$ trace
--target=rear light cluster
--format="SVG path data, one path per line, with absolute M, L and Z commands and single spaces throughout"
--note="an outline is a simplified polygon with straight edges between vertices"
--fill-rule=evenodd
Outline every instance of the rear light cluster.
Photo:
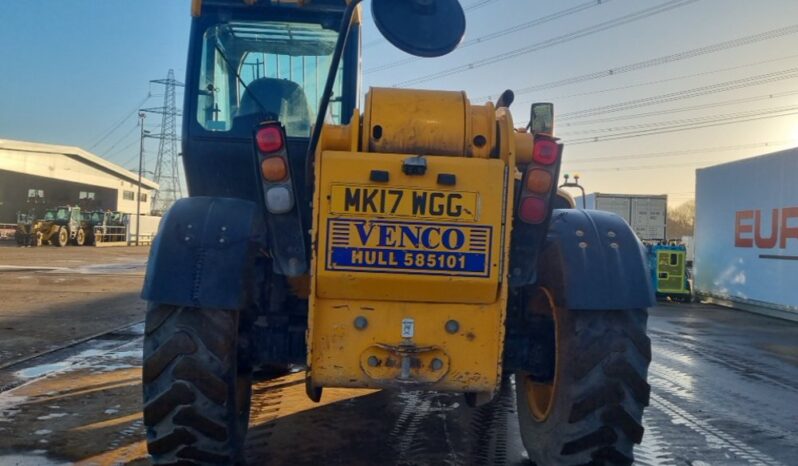
M 262 178 L 266 206 L 268 211 L 273 214 L 282 214 L 291 211 L 295 202 L 285 144 L 285 134 L 282 127 L 278 124 L 271 123 L 266 125 L 258 127 L 255 132 L 255 141 L 258 154 L 258 161 Z
M 532 162 L 527 166 L 518 206 L 518 215 L 522 221 L 532 224 L 539 224 L 545 221 L 549 212 L 549 203 L 559 163 L 562 147 L 555 139 L 547 135 L 537 134 L 534 141 Z

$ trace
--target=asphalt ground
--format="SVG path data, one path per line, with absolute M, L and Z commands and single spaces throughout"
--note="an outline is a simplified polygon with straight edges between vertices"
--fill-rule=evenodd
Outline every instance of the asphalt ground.
M 0 367 L 40 354 L 144 318 L 144 303 L 139 299 L 148 247 L 99 248 L 69 246 L 62 248 L 51 246 L 32 248 L 15 247 L 12 241 L 2 241 L 0 245 Z
M 0 344 L 4 352 L 0 360 L 0 387 L 0 464 L 42 465 L 55 464 L 148 464 L 140 409 L 141 325 L 143 306 L 136 296 L 142 278 L 145 249 L 128 248 L 87 254 L 75 248 L 52 251 L 0 248 Z M 664 304 L 651 310 L 649 328 L 654 356 L 648 379 L 652 386 L 651 406 L 646 410 L 644 442 L 636 451 L 638 465 L 798 465 L 798 324 L 713 306 Z M 520 442 L 510 380 L 493 403 L 478 409 L 467 408 L 461 396 L 438 393 L 326 389 L 321 403 L 315 404 L 306 399 L 301 372 L 281 378 L 256 382 L 246 456 L 251 464 L 308 465 L 362 465 L 381 464 L 414 465 L 529 464 Z M 65 268 L 13 271 L 1 267 L 21 261 L 26 266 Z M 67 349 L 46 353 L 70 340 L 75 344 Z M 10 360 L 28 355 L 34 358 L 7 366 Z M 17 332 L 15 345 L 7 345 L 4 338 Z M 99 338 L 86 338 L 115 329 Z

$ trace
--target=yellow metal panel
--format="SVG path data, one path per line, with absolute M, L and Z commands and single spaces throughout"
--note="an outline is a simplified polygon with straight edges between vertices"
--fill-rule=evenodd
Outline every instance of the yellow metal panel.
M 451 391 L 478 391 L 491 392 L 499 385 L 505 297 L 493 303 L 482 305 L 335 300 L 315 299 L 313 306 L 311 374 L 315 386 L 354 387 L 370 387 L 401 386 Z M 413 320 L 413 337 L 402 337 L 409 318 Z M 459 328 L 455 333 L 446 332 L 446 323 L 451 320 L 457 321 Z M 402 377 L 402 356 L 409 359 L 406 377 Z M 359 317 L 365 319 L 366 325 L 361 329 L 356 328 L 355 322 Z M 437 359 L 442 363 L 436 370 L 433 359 Z
M 510 113 L 487 105 L 473 113 L 464 112 L 459 124 L 465 140 L 427 138 L 425 142 L 443 151 L 463 146 L 465 151 L 449 153 L 460 157 L 426 157 L 429 171 L 423 176 L 405 176 L 401 171 L 401 162 L 416 153 L 413 139 L 397 142 L 405 154 L 385 153 L 385 148 L 369 147 L 369 140 L 373 135 L 369 101 L 360 127 L 355 118 L 348 128 L 331 131 L 321 142 L 316 154 L 312 276 L 309 309 L 308 344 L 309 384 L 314 387 L 402 387 L 467 392 L 495 392 L 501 379 L 507 296 L 506 270 L 513 204 L 516 148 Z M 468 276 L 461 271 L 451 275 L 416 275 L 409 273 L 327 270 L 328 247 L 346 243 L 357 227 L 335 223 L 345 219 L 372 224 L 409 221 L 419 226 L 449 224 L 459 231 L 490 226 L 490 270 L 487 277 Z M 389 179 L 384 188 L 432 193 L 476 193 L 476 215 L 450 215 L 444 220 L 397 217 L 395 213 L 407 214 L 407 207 L 399 207 L 393 212 L 350 200 L 350 211 L 336 197 L 346 193 L 345 188 L 384 186 L 370 179 L 371 170 L 388 171 Z M 419 95 L 410 91 L 392 111 L 405 116 L 391 116 L 401 125 L 405 119 L 422 119 L 426 116 L 405 110 L 419 107 L 413 102 Z M 455 174 L 458 182 L 452 187 L 437 185 L 437 173 Z M 487 148 L 478 153 L 473 142 L 474 133 L 485 131 Z M 378 247 L 381 240 L 368 237 L 365 244 Z M 435 128 L 437 115 L 431 110 L 431 127 Z M 471 196 L 461 198 L 470 207 Z M 344 234 L 331 240 L 327 234 Z M 425 124 L 419 124 L 416 131 L 423 132 Z M 381 257 L 390 264 L 390 255 Z M 456 328 L 446 325 L 456 320 Z
M 483 106 L 471 105 L 463 92 L 417 90 L 386 88 L 371 88 L 366 97 L 366 105 L 363 122 L 362 146 L 366 152 L 461 156 L 488 158 L 495 147 L 495 110 L 492 103 Z
M 532 162 L 534 143 L 534 134 L 523 131 L 515 131 L 514 136 L 517 152 L 516 159 L 519 164 L 524 164 Z
M 316 295 L 324 298 L 398 300 L 470 303 L 490 303 L 496 300 L 500 278 L 499 267 L 503 258 L 504 210 L 507 167 L 503 161 L 495 159 L 471 159 L 464 163 L 462 158 L 428 157 L 427 175 L 407 176 L 400 170 L 407 155 L 389 154 L 369 154 L 329 151 L 321 155 L 321 177 L 317 182 L 317 190 L 321 194 L 317 207 L 318 223 L 316 275 Z M 372 169 L 389 172 L 390 182 L 378 187 L 369 179 Z M 452 187 L 436 184 L 439 173 L 455 174 L 458 183 Z M 413 216 L 413 198 L 425 199 L 424 214 Z M 404 193 L 395 214 L 390 212 L 400 193 Z M 405 196 L 410 196 L 411 204 L 405 204 Z
M 466 100 L 464 92 L 451 92 L 377 88 L 372 88 L 366 96 L 366 111 L 364 115 L 363 147 L 372 152 L 436 155 L 465 155 L 465 114 Z

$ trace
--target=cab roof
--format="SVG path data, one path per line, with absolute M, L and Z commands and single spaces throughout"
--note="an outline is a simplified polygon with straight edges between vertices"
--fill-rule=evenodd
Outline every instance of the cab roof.
M 316 11 L 343 12 L 347 6 L 348 0 L 192 0 L 192 16 L 200 16 L 203 8 L 207 6 L 211 7 L 226 8 L 268 7 L 287 8 L 305 8 Z

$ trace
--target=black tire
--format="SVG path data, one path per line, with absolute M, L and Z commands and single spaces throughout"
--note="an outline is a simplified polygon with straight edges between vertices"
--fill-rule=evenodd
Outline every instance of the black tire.
M 85 232 L 81 227 L 77 232 L 74 241 L 76 246 L 83 246 L 85 243 L 86 238 L 85 233 Z
M 536 382 L 525 373 L 516 373 L 516 396 L 522 440 L 532 462 L 540 466 L 589 465 L 629 465 L 633 463 L 633 447 L 641 442 L 643 434 L 642 418 L 644 408 L 649 402 L 650 387 L 646 379 L 651 358 L 650 339 L 646 336 L 647 310 L 569 310 L 556 307 L 551 299 L 547 299 L 553 308 L 555 340 L 555 374 L 550 393 L 539 389 L 548 385 L 544 382 Z
M 144 422 L 147 429 L 147 445 L 153 464 L 170 464 L 178 462 L 189 464 L 233 464 L 241 461 L 249 418 L 251 390 L 251 366 L 239 360 L 239 311 L 197 309 L 152 304 L 146 318 L 143 374 Z
M 69 238 L 69 233 L 67 227 L 61 226 L 58 231 L 55 240 L 51 240 L 51 244 L 52 243 L 59 247 L 64 247 L 68 244 Z

